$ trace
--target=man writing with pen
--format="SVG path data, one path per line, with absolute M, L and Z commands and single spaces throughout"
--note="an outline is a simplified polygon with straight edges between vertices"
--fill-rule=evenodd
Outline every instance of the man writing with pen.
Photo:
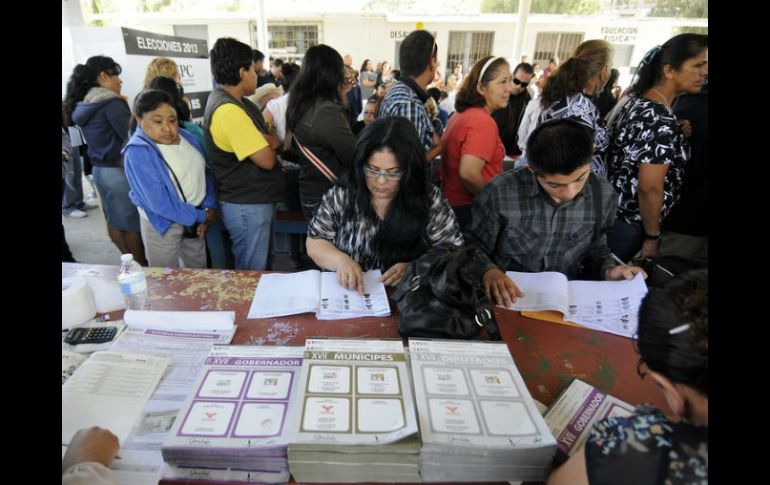
M 508 306 L 523 294 L 504 271 L 534 272 L 551 271 L 561 272 L 571 279 L 596 279 L 613 280 L 632 279 L 638 272 L 646 275 L 640 267 L 626 265 L 613 256 L 607 245 L 606 234 L 616 218 L 617 196 L 613 188 L 604 178 L 590 172 L 590 164 L 593 148 L 593 138 L 588 128 L 571 119 L 558 119 L 544 123 L 532 132 L 528 144 L 529 166 L 497 175 L 475 198 L 472 209 L 472 222 L 465 235 L 467 241 L 476 245 L 492 259 L 484 276 L 484 286 L 494 302 Z

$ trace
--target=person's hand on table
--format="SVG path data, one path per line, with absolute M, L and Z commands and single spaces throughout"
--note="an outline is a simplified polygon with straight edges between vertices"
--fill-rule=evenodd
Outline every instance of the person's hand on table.
M 395 287 L 400 283 L 407 269 L 409 263 L 403 262 L 399 262 L 390 267 L 381 277 L 380 280 L 382 282 L 387 286 Z
M 510 307 L 518 298 L 525 296 L 524 294 L 508 276 L 498 268 L 493 268 L 486 271 L 483 276 L 483 283 L 486 292 L 494 304 L 500 304 L 506 307 Z
M 352 291 L 356 291 L 363 296 L 364 292 L 363 273 L 360 265 L 347 255 L 342 253 L 336 269 L 337 279 L 341 286 Z

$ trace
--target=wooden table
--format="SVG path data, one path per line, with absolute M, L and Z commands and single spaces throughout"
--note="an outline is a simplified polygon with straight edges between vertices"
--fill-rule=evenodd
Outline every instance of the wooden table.
M 636 372 L 637 355 L 630 339 L 602 332 L 527 318 L 514 311 L 495 307 L 495 314 L 504 340 L 507 344 L 532 396 L 548 407 L 575 376 L 633 405 L 650 403 L 667 412 L 665 400 L 650 379 L 641 380 Z M 146 272 L 153 310 L 235 310 L 237 329 L 232 344 L 265 345 L 303 345 L 306 338 L 321 336 L 343 337 L 398 338 L 398 309 L 391 300 L 392 317 L 372 317 L 342 320 L 319 321 L 311 314 L 262 319 L 247 319 L 247 314 L 262 272 L 236 270 L 148 268 Z M 116 278 L 118 267 L 114 266 L 62 263 L 62 277 L 83 274 L 112 279 Z M 122 318 L 122 311 L 110 313 L 113 319 Z
M 634 405 L 646 402 L 654 404 L 667 411 L 665 401 L 650 379 L 641 380 L 636 372 L 637 355 L 630 339 L 602 332 L 546 322 L 521 316 L 518 312 L 495 307 L 495 314 L 502 334 L 533 397 L 549 406 L 574 376 Z M 341 320 L 319 321 L 311 314 L 248 320 L 247 315 L 261 273 L 252 271 L 193 269 L 151 268 L 146 270 L 153 310 L 235 310 L 237 328 L 233 344 L 303 345 L 306 338 L 320 336 L 382 338 L 397 338 L 398 310 L 391 301 L 392 316 Z M 116 279 L 118 267 L 114 266 L 62 263 L 62 277 L 78 273 Z M 121 319 L 122 310 L 110 316 Z

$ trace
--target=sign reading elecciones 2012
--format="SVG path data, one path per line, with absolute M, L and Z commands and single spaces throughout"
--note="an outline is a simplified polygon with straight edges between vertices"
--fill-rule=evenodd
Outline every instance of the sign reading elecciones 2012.
M 206 58 L 208 54 L 207 41 L 203 40 L 158 34 L 135 30 L 121 27 L 125 45 L 126 54 L 154 56 L 161 56 L 181 58 Z

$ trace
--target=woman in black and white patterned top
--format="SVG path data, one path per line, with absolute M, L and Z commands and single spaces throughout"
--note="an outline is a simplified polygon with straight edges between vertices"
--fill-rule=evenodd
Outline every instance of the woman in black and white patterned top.
M 708 73 L 708 49 L 707 36 L 698 34 L 680 34 L 648 52 L 642 61 L 638 80 L 631 88 L 631 94 L 619 102 L 609 115 L 610 146 L 607 153 L 608 178 L 619 193 L 617 220 L 608 233 L 608 246 L 622 261 L 629 261 L 641 248 L 641 258 L 658 256 L 661 223 L 678 199 L 689 154 L 689 144 L 686 139 L 691 129 L 687 120 L 678 120 L 670 107 L 674 100 L 682 92 L 696 93 L 700 91 Z
M 343 287 L 363 292 L 362 270 L 379 269 L 383 271 L 382 281 L 389 286 L 396 286 L 401 280 L 409 262 L 420 256 L 430 247 L 443 244 L 463 245 L 463 238 L 453 212 L 440 189 L 426 182 L 424 168 L 424 153 L 412 123 L 404 117 L 387 117 L 378 119 L 362 131 L 354 150 L 354 164 L 350 174 L 325 193 L 315 215 L 309 223 L 307 245 L 308 254 L 319 267 L 337 272 L 337 279 Z

